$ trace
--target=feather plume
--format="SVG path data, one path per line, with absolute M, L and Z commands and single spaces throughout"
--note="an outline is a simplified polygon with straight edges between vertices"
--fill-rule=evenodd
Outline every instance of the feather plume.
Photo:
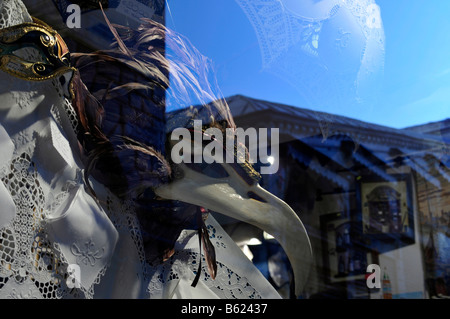
M 175 242 L 183 229 L 195 229 L 199 231 L 199 238 L 211 277 L 215 277 L 217 269 L 214 247 L 211 243 L 199 207 L 176 201 L 168 201 L 157 198 L 153 192 L 154 187 L 171 181 L 173 172 L 166 156 L 166 135 L 174 125 L 187 126 L 194 115 L 183 113 L 166 119 L 166 107 L 201 104 L 204 111 L 204 117 L 212 125 L 218 121 L 225 122 L 227 127 L 235 127 L 226 100 L 216 98 L 221 95 L 212 73 L 211 62 L 197 51 L 188 40 L 152 20 L 144 19 L 138 30 L 112 24 L 103 13 L 115 40 L 110 50 L 87 53 L 76 53 L 71 56 L 79 72 L 74 87 L 75 94 L 74 105 L 80 118 L 79 139 L 87 164 L 86 181 L 90 174 L 105 185 L 121 199 L 132 199 L 136 205 L 136 214 L 140 223 L 146 257 L 150 263 L 163 261 L 172 256 Z

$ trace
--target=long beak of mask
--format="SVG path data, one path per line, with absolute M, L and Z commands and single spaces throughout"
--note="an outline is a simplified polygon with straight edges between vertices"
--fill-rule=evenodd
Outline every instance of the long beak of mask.
M 181 171 L 181 176 L 171 183 L 158 188 L 154 192 L 162 198 L 181 201 L 199 206 L 253 225 L 269 233 L 278 241 L 285 251 L 289 259 L 294 272 L 295 288 L 295 294 L 299 296 L 307 280 L 312 260 L 312 251 L 308 235 L 303 224 L 295 212 L 283 201 L 261 187 L 256 181 L 250 182 L 251 178 L 245 175 L 245 170 L 240 169 L 243 165 L 225 163 L 199 164 L 180 163 L 176 169 Z

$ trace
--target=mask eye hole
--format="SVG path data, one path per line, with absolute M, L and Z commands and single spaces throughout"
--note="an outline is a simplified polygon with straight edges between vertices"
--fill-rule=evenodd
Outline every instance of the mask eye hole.
M 71 62 L 70 64 L 70 55 L 67 54 L 61 57 L 61 61 L 64 65 L 69 66 L 70 66 Z
M 262 202 L 266 203 L 268 202 L 261 197 L 254 193 L 254 192 L 251 191 L 247 193 L 247 196 L 252 199 Z
M 41 43 L 45 46 L 48 47 L 50 44 L 51 40 L 50 36 L 46 34 L 42 34 L 40 38 L 41 39 Z
M 204 163 L 185 163 L 186 166 L 191 169 L 197 172 L 212 178 L 224 178 L 229 177 L 229 175 L 223 167 L 223 166 L 217 163 L 212 163 L 210 164 L 202 162 Z

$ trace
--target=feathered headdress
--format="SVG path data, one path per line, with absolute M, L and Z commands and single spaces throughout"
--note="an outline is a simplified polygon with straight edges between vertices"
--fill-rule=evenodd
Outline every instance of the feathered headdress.
M 173 177 L 170 161 L 166 156 L 166 135 L 174 127 L 185 127 L 190 125 L 192 119 L 201 116 L 206 124 L 235 127 L 225 99 L 221 98 L 212 71 L 210 61 L 198 52 L 187 39 L 152 20 L 144 19 L 137 30 L 111 24 L 104 16 L 115 38 L 111 50 L 72 54 L 74 65 L 80 71 L 74 76 L 75 105 L 80 121 L 78 135 L 86 166 L 86 177 L 91 175 L 106 186 L 121 199 L 132 198 L 136 204 L 148 260 L 164 260 L 172 254 L 173 245 L 183 229 L 192 228 L 199 230 L 210 269 L 214 276 L 215 270 L 214 249 L 210 243 L 203 219 L 205 211 L 199 207 L 176 201 L 161 200 L 155 196 L 152 190 L 161 184 L 170 182 Z M 187 112 L 168 118 L 171 125 L 167 125 L 166 108 L 175 109 L 201 104 L 200 108 L 187 107 Z

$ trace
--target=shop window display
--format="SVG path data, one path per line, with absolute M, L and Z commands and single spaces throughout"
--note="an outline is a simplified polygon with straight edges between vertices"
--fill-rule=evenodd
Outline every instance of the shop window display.
M 378 98 L 386 65 L 386 40 L 390 37 L 382 22 L 384 1 L 364 0 L 341 1 L 235 0 L 232 4 L 199 2 L 200 11 L 174 0 L 61 1 L 15 0 L 0 2 L 0 43 L 2 90 L 0 142 L 2 146 L 0 201 L 6 209 L 0 218 L 0 296 L 4 298 L 109 298 L 338 299 L 450 299 L 449 206 L 450 165 L 448 148 L 449 120 L 442 120 L 400 128 L 371 122 L 371 117 L 381 102 Z M 252 96 L 247 92 L 273 91 L 299 96 L 295 105 Z M 255 49 L 262 68 L 261 82 L 238 62 Z M 218 27 L 225 17 L 214 10 L 232 10 L 241 21 L 242 33 Z M 214 50 L 214 34 L 232 34 L 218 43 L 232 48 Z M 209 11 L 218 19 L 195 19 L 197 13 Z M 207 23 L 212 27 L 206 31 L 189 27 L 189 20 L 196 26 Z M 245 34 L 252 33 L 253 43 L 240 43 Z M 243 83 L 255 81 L 254 88 Z

